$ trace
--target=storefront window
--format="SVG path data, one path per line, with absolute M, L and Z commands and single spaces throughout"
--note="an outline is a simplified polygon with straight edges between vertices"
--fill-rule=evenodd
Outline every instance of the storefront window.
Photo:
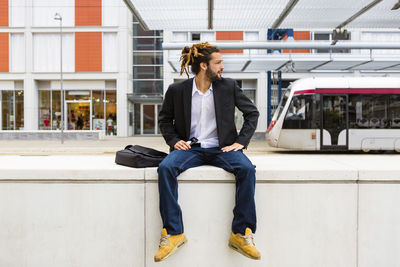
M 116 102 L 116 90 L 65 90 L 64 115 L 65 129 L 70 130 L 104 130 L 109 135 L 117 135 Z M 61 102 L 59 90 L 39 90 L 39 129 L 44 130 L 57 130 L 61 129 Z
M 134 134 L 141 134 L 141 126 L 140 109 L 141 104 L 134 104 Z
M 15 129 L 18 130 L 23 130 L 24 128 L 24 91 L 20 90 L 15 92 L 15 105 L 16 121 L 16 125 Z
M 105 104 L 105 91 L 95 90 L 92 92 L 93 118 L 93 129 L 98 130 L 105 130 L 105 120 L 104 116 Z
M 107 117 L 106 124 L 107 128 L 106 133 L 108 135 L 116 135 L 117 133 L 117 126 L 116 105 L 116 91 L 107 90 L 106 93 L 106 101 L 105 99 L 106 105 L 106 119 Z
M 89 100 L 91 99 L 90 92 L 89 90 L 83 90 L 85 91 L 79 90 L 70 90 L 66 92 L 65 99 L 68 100 L 72 100 L 76 101 L 81 100 Z
M 2 106 L 2 129 L 5 130 L 14 130 L 14 116 L 13 95 L 13 91 L 1 91 L 2 96 L 1 100 Z
M 51 97 L 51 92 L 49 91 L 39 91 L 39 129 L 42 130 L 50 130 L 51 116 L 50 118 L 51 110 L 51 100 L 50 95 Z
M 60 130 L 61 128 L 61 98 L 60 91 L 51 91 L 52 107 L 52 111 L 51 109 L 52 115 L 52 120 L 51 124 L 52 126 L 52 130 Z

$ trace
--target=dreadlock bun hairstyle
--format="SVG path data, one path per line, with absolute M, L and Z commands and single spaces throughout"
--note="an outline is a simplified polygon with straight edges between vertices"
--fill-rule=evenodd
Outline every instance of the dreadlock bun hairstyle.
M 219 48 L 210 44 L 206 42 L 194 44 L 190 47 L 186 45 L 182 50 L 180 59 L 181 63 L 181 67 L 180 76 L 185 72 L 189 79 L 189 65 L 191 66 L 191 70 L 194 74 L 198 74 L 200 71 L 200 63 L 203 62 L 208 65 L 209 61 L 211 58 L 211 54 L 216 52 L 220 52 Z

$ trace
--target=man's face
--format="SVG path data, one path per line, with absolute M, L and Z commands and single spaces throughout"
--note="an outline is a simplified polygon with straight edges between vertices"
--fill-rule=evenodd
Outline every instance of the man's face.
M 207 78 L 211 80 L 213 82 L 221 79 L 222 78 L 222 74 L 224 67 L 222 63 L 223 62 L 221 54 L 216 52 L 211 54 L 211 58 L 207 67 L 206 74 Z

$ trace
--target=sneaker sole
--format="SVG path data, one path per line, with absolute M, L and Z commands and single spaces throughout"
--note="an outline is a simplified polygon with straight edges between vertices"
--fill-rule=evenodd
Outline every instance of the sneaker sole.
M 155 262 L 159 262 L 164 260 L 168 258 L 168 257 L 172 255 L 185 244 L 187 243 L 187 240 L 185 235 L 184 239 L 183 239 L 172 249 L 170 253 L 166 255 L 163 259 L 157 260 L 155 260 Z
M 228 246 L 232 249 L 249 258 L 255 260 L 259 260 L 262 258 L 253 257 L 249 255 L 245 252 L 239 247 L 235 244 L 230 241 L 229 240 Z

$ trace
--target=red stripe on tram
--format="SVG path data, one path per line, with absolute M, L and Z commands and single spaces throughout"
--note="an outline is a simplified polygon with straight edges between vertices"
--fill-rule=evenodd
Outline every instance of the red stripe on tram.
M 357 88 L 353 89 L 339 88 L 319 88 L 315 89 L 295 91 L 293 95 L 310 94 L 400 94 L 400 88 Z

